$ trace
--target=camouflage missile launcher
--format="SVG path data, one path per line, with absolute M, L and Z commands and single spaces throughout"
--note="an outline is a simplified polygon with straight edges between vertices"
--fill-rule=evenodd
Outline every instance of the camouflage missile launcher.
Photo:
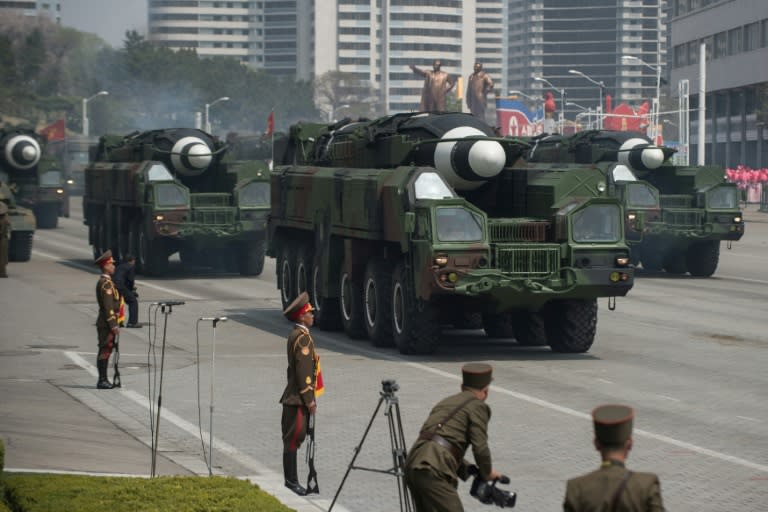
M 4 180 L 6 178 L 0 174 L 0 201 L 6 204 L 8 210 L 7 214 L 11 225 L 11 237 L 9 243 L 9 261 L 16 262 L 25 262 L 30 260 L 33 242 L 33 237 L 36 224 L 34 213 L 29 209 L 21 207 L 16 203 L 14 196 L 11 190 Z
M 109 248 L 121 257 L 128 253 L 136 254 L 138 270 L 146 275 L 161 275 L 166 271 L 169 256 L 178 251 L 182 263 L 192 265 L 211 265 L 246 275 L 258 275 L 264 270 L 266 219 L 269 208 L 269 172 L 266 162 L 255 160 L 238 160 L 228 157 L 226 144 L 199 129 L 173 128 L 131 134 L 127 136 L 102 136 L 94 159 L 85 171 L 84 215 L 94 256 Z
M 402 353 L 430 353 L 436 349 L 442 325 L 464 326 L 468 315 L 480 316 L 488 337 L 515 337 L 520 345 L 548 345 L 557 352 L 585 352 L 591 347 L 597 328 L 597 298 L 623 296 L 630 290 L 634 278 L 623 233 L 621 203 L 604 195 L 605 177 L 594 165 L 527 164 L 524 158 L 530 147 L 526 142 L 494 137 L 490 127 L 471 115 L 456 113 L 420 113 L 389 116 L 372 121 L 333 125 L 300 123 L 275 144 L 268 254 L 277 258 L 277 283 L 284 306 L 306 290 L 316 308 L 315 321 L 323 329 L 343 328 L 351 338 L 370 338 L 376 346 L 396 345 Z
M 720 241 L 732 242 L 740 239 L 744 232 L 743 216 L 738 204 L 737 185 L 726 182 L 724 169 L 714 166 L 676 166 L 671 163 L 672 149 L 651 147 L 650 140 L 640 134 L 624 132 L 588 131 L 570 137 L 548 136 L 535 141 L 536 148 L 530 158 L 535 161 L 588 163 L 593 162 L 615 162 L 619 164 L 607 168 L 608 193 L 622 200 L 626 213 L 626 234 L 633 262 L 650 271 L 664 270 L 673 274 L 689 273 L 693 276 L 708 277 L 714 274 L 719 263 Z
M 35 215 L 38 227 L 44 229 L 57 228 L 59 216 L 68 216 L 68 195 L 66 191 L 65 177 L 56 159 L 49 155 L 44 155 L 45 141 L 32 130 L 19 128 L 17 129 L 0 129 L 0 167 L 20 206 L 32 209 Z

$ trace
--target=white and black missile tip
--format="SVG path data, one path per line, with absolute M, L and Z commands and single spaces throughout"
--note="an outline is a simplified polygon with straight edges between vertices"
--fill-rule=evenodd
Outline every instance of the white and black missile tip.
M 189 136 L 182 138 L 175 143 L 171 151 L 171 159 L 174 169 L 181 174 L 188 176 L 196 176 L 202 174 L 209 166 L 213 158 L 212 152 L 208 145 L 201 139 L 197 137 Z
M 5 158 L 10 165 L 17 169 L 23 170 L 32 168 L 39 162 L 41 155 L 41 149 L 37 141 L 32 137 L 28 135 L 15 135 L 8 140 L 4 148 Z
M 661 166 L 665 158 L 663 150 L 658 147 L 650 145 L 647 140 L 640 138 L 633 138 L 624 142 L 621 146 L 618 153 L 618 162 L 635 170 L 652 170 Z
M 492 140 L 445 141 L 437 144 L 434 151 L 434 161 L 435 167 L 452 186 L 460 190 L 470 190 L 478 187 L 501 172 L 506 162 L 506 153 L 499 142 Z M 442 139 L 453 139 L 471 137 L 488 137 L 481 130 L 468 126 L 461 126 L 452 129 L 443 134 Z

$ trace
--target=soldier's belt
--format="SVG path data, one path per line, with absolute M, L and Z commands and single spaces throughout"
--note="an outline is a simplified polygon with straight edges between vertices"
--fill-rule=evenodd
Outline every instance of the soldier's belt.
M 461 465 L 463 458 L 463 454 L 458 448 L 443 437 L 438 434 L 431 432 L 421 432 L 418 439 L 423 440 L 431 441 L 447 449 L 454 457 L 459 465 Z

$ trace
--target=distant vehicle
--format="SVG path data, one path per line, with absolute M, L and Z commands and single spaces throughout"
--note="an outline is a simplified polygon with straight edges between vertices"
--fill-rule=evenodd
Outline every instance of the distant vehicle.
M 458 113 L 408 113 L 368 121 L 328 124 L 300 123 L 275 144 L 268 254 L 277 258 L 277 284 L 285 307 L 302 291 L 307 291 L 316 309 L 316 324 L 325 329 L 343 328 L 350 338 L 370 338 L 376 346 L 395 345 L 404 354 L 427 354 L 436 350 L 442 326 L 469 327 L 478 316 L 489 338 L 515 337 L 520 345 L 549 345 L 554 352 L 584 353 L 593 345 L 597 322 L 597 298 L 625 296 L 633 285 L 634 273 L 624 239 L 622 206 L 617 199 L 605 196 L 605 172 L 593 165 L 528 164 L 523 158 L 530 148 L 526 142 L 495 137 L 492 128 L 471 115 Z
M 57 159 L 48 154 L 44 154 L 46 144 L 43 138 L 30 129 L 18 128 L 14 129 L 2 128 L 0 132 L 0 170 L 7 178 L 7 182 L 13 191 L 17 202 L 21 206 L 32 209 L 37 220 L 37 227 L 43 229 L 57 228 L 58 224 L 58 216 L 69 216 L 69 203 L 64 174 Z
M 36 225 L 34 213 L 30 209 L 21 207 L 16 202 L 13 193 L 5 181 L 5 177 L 0 172 L 0 201 L 4 202 L 8 208 L 8 215 L 11 225 L 11 237 L 9 243 L 9 261 L 16 262 L 25 262 L 30 260 L 33 243 L 33 237 Z
M 51 149 L 51 153 L 57 156 L 63 168 L 64 176 L 70 196 L 79 196 L 83 194 L 85 189 L 84 172 L 90 161 L 92 155 L 98 145 L 98 137 L 87 137 L 80 135 L 68 135 L 65 139 L 61 140 L 49 141 L 48 145 Z
M 121 258 L 128 253 L 136 254 L 138 271 L 148 275 L 163 275 L 167 269 L 168 257 L 178 251 L 184 265 L 212 266 L 249 275 L 259 275 L 263 269 L 265 253 L 266 218 L 269 210 L 269 172 L 267 163 L 260 160 L 237 160 L 227 154 L 229 147 L 218 139 L 200 130 L 187 128 L 171 128 L 119 136 L 101 136 L 94 160 L 85 170 L 85 193 L 83 197 L 84 222 L 89 228 L 89 240 L 95 256 L 108 249 Z
M 716 166 L 675 166 L 672 162 L 673 149 L 653 147 L 650 140 L 640 133 L 608 131 L 585 131 L 569 137 L 550 135 L 535 139 L 535 150 L 530 157 L 531 161 L 588 163 L 611 161 L 619 163 L 606 175 L 609 194 L 622 200 L 626 213 L 627 243 L 631 246 L 633 262 L 650 271 L 664 270 L 672 274 L 689 273 L 693 276 L 708 277 L 714 274 L 718 266 L 721 241 L 737 241 L 744 235 L 744 222 L 742 212 L 739 207 L 737 185 L 726 181 L 724 168 Z

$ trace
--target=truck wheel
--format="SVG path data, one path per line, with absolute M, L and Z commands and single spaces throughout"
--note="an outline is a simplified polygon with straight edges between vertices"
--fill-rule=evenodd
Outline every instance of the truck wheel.
M 136 258 L 141 262 L 142 274 L 149 276 L 162 276 L 167 272 L 168 264 L 168 259 L 164 248 L 160 240 L 150 240 L 142 229 L 139 233 L 139 253 Z
M 321 330 L 336 330 L 342 327 L 339 312 L 339 300 L 336 298 L 330 298 L 322 296 L 322 276 L 320 266 L 317 262 L 313 265 L 312 276 L 312 295 L 314 299 L 313 305 L 316 309 L 314 315 L 315 319 L 315 323 Z
M 484 328 L 483 316 L 479 313 L 466 311 L 458 311 L 454 313 L 453 318 L 449 319 L 449 323 L 452 323 L 455 329 L 475 330 Z
M 37 228 L 42 229 L 50 229 L 57 228 L 58 224 L 58 217 L 59 209 L 58 205 L 46 203 L 38 206 L 35 210 Z
M 366 331 L 374 346 L 381 347 L 393 346 L 392 332 L 391 273 L 386 271 L 386 263 L 382 261 L 372 261 L 367 264 L 363 282 L 364 316 Z
M 92 248 L 93 250 L 94 260 L 99 258 L 105 251 L 104 247 L 105 245 L 105 225 L 102 219 L 96 219 L 95 224 L 93 228 L 94 232 Z
M 719 263 L 720 247 L 720 241 L 716 240 L 702 241 L 693 243 L 688 249 L 686 255 L 686 259 L 688 270 L 692 276 L 701 277 L 711 277 L 715 272 Z
M 489 338 L 510 338 L 514 337 L 514 332 L 513 328 L 512 317 L 510 313 L 500 313 L 498 314 L 483 314 L 482 317 L 484 330 Z
M 548 343 L 554 352 L 567 353 L 583 353 L 588 351 L 593 344 L 596 331 L 598 306 L 596 299 L 571 299 L 567 300 L 558 300 L 550 302 L 546 316 L 546 330 Z
M 647 246 L 643 248 L 641 255 L 641 260 L 643 269 L 650 272 L 656 272 L 661 271 L 663 267 L 664 255 L 662 251 L 658 248 Z
M 515 338 L 518 344 L 522 346 L 543 346 L 547 344 L 546 328 L 543 313 L 539 312 L 523 311 L 516 311 L 511 314 Z
M 295 292 L 296 288 L 294 283 L 295 269 L 295 260 L 293 252 L 290 248 L 286 247 L 282 251 L 277 263 L 278 282 L 281 292 L 281 302 L 284 311 L 296 297 Z
M 395 268 L 392 279 L 392 312 L 393 337 L 396 345 L 402 354 L 430 354 L 434 352 L 438 345 L 440 333 L 439 312 L 433 303 L 419 301 L 409 280 L 404 263 L 400 262 Z
M 13 231 L 9 242 L 8 251 L 9 261 L 16 262 L 25 262 L 30 260 L 31 256 L 33 240 L 33 231 Z
M 367 334 L 364 323 L 364 313 L 362 284 L 354 280 L 352 275 L 346 269 L 346 264 L 342 262 L 340 277 L 340 305 L 339 309 L 341 316 L 341 320 L 344 330 L 349 337 L 355 339 L 364 339 Z
M 245 243 L 238 255 L 238 269 L 240 274 L 246 276 L 258 276 L 263 272 L 266 250 L 266 246 L 264 240 Z
M 314 295 L 313 297 L 310 284 L 312 264 L 312 257 L 310 248 L 305 246 L 300 249 L 296 259 L 296 280 L 296 292 L 297 296 L 302 292 L 307 292 L 310 298 L 310 302 L 314 305 Z
M 664 268 L 666 272 L 671 274 L 680 275 L 687 273 L 688 269 L 687 267 L 685 253 L 672 249 L 670 249 L 665 258 L 664 263 Z

